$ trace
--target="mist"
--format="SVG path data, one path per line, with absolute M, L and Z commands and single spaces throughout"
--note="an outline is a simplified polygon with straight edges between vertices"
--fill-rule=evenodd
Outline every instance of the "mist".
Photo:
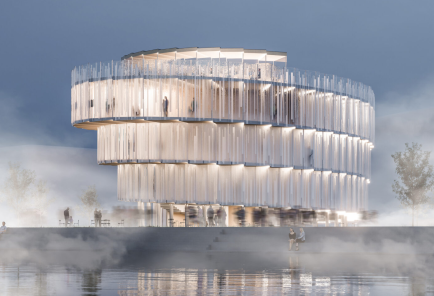
M 392 191 L 392 181 L 398 178 L 395 172 L 395 165 L 391 156 L 395 152 L 405 150 L 404 144 L 414 142 L 422 144 L 422 151 L 434 151 L 433 125 L 434 121 L 434 78 L 430 77 L 403 93 L 391 92 L 386 95 L 384 100 L 376 104 L 376 138 L 375 147 L 372 154 L 372 177 L 369 195 L 369 208 L 380 212 L 378 225 L 387 226 L 411 226 L 411 213 L 402 207 Z M 434 226 L 434 208 L 427 207 L 424 212 L 419 213 L 416 225 L 421 226 Z M 431 153 L 430 163 L 434 164 L 434 153 Z
M 7 222 L 7 226 L 11 227 L 18 226 L 36 227 L 59 226 L 59 219 L 63 219 L 63 211 L 69 206 L 75 223 L 80 219 L 80 226 L 89 226 L 92 218 L 84 217 L 78 208 L 80 204 L 79 195 L 90 185 L 95 185 L 98 193 L 100 204 L 103 209 L 110 209 L 115 205 L 128 205 L 117 201 L 116 176 L 116 167 L 108 166 L 97 166 L 96 161 L 96 149 L 91 149 L 66 147 L 30 145 L 26 146 L 0 147 L 0 186 L 2 186 L 7 176 L 8 170 L 8 162 L 19 162 L 22 168 L 34 170 L 38 179 L 47 181 L 48 198 L 54 198 L 54 202 L 49 205 L 45 219 L 42 224 L 37 221 L 28 221 L 28 217 L 20 216 L 10 210 L 4 200 L 1 204 L 1 219 Z M 23 205 L 24 210 L 26 205 Z
M 0 40 L 5 44 L 0 51 L 5 58 L 0 78 L 0 185 L 4 179 L 8 161 L 20 162 L 23 168 L 34 169 L 48 184 L 50 196 L 58 197 L 50 207 L 49 214 L 76 204 L 77 195 L 89 185 L 96 184 L 103 207 L 109 207 L 119 204 L 116 198 L 116 168 L 96 166 L 96 132 L 73 128 L 70 123 L 70 71 L 76 66 L 92 62 L 115 60 L 130 52 L 160 48 L 197 46 L 202 47 L 211 46 L 257 48 L 288 52 L 288 66 L 334 74 L 356 80 L 371 86 L 376 94 L 376 141 L 372 156 L 372 176 L 369 198 L 369 210 L 379 210 L 380 225 L 410 225 L 410 214 L 407 218 L 391 190 L 392 180 L 396 178 L 391 153 L 403 150 L 405 141 L 422 143 L 424 150 L 434 150 L 432 137 L 434 68 L 430 52 L 434 41 L 429 38 L 433 21 L 431 13 L 434 4 L 430 1 L 422 1 L 417 5 L 404 1 L 397 1 L 393 4 L 368 1 L 356 4 L 338 0 L 332 4 L 293 1 L 285 2 L 279 1 L 272 7 L 277 9 L 263 10 L 261 2 L 254 1 L 247 7 L 242 3 L 230 3 L 232 9 L 227 10 L 225 1 L 210 11 L 204 9 L 203 3 L 194 0 L 184 4 L 172 2 L 170 11 L 164 3 L 135 3 L 136 9 L 126 12 L 124 5 L 113 1 L 88 3 L 83 1 L 62 4 L 43 1 L 37 4 L 27 0 L 24 11 L 19 3 L 5 3 L 0 11 L 0 25 L 8 30 L 0 31 Z M 8 220 L 8 226 L 19 225 L 19 217 L 14 217 L 2 202 L 1 219 Z M 254 31 L 246 30 L 255 15 L 271 19 L 271 23 L 261 21 Z M 44 225 L 55 225 L 58 215 L 53 213 Z M 419 220 L 419 226 L 432 224 L 428 218 Z M 345 42 L 338 42 L 330 36 L 343 36 Z M 182 15 L 195 16 L 187 21 L 181 19 Z M 18 79 L 25 72 L 26 80 Z M 101 13 L 101 7 L 111 7 Z M 85 218 L 76 216 L 75 221 Z M 93 34 L 86 33 L 90 27 Z M 31 55 L 28 48 L 31 41 Z

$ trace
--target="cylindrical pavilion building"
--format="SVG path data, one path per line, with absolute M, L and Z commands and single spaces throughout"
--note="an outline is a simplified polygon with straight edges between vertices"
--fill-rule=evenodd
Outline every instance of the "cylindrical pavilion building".
M 164 204 L 215 204 L 226 206 L 293 208 L 340 211 L 344 213 L 356 212 L 367 209 L 368 191 L 375 126 L 375 95 L 370 87 L 346 78 L 287 67 L 287 53 L 237 48 L 174 48 L 139 52 L 126 55 L 119 61 L 91 64 L 75 68 L 72 72 L 71 95 L 71 109 L 72 125 L 79 128 L 98 131 L 98 164 L 116 165 L 118 169 L 118 196 L 119 200 Z

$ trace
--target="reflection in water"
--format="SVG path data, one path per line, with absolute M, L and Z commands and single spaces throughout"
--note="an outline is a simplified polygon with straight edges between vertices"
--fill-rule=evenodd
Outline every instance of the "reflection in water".
M 321 261 L 317 258 L 298 256 L 289 256 L 287 260 L 286 268 L 252 268 L 252 266 L 241 269 L 219 267 L 209 268 L 170 268 L 142 262 L 134 264 L 91 270 L 82 270 L 77 267 L 53 266 L 37 267 L 29 264 L 20 266 L 0 265 L 0 295 L 119 295 L 123 296 L 142 295 L 288 295 L 421 295 L 434 294 L 433 279 L 431 269 L 410 268 L 405 270 L 419 270 L 408 274 L 397 273 L 396 266 L 391 266 L 388 260 L 387 266 L 370 268 L 360 265 L 358 272 L 344 268 L 336 258 Z
M 84 293 L 82 294 L 87 295 L 98 295 L 98 291 L 100 290 L 101 278 L 102 271 L 100 270 L 95 270 L 97 271 L 83 272 L 82 275 L 82 289 Z

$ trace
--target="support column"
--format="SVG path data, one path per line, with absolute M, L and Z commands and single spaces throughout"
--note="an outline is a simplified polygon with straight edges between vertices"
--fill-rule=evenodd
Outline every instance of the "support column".
M 325 226 L 328 227 L 329 227 L 329 213 L 327 212 L 325 212 Z
M 174 212 L 173 205 L 172 202 L 169 206 L 169 225 L 170 227 L 174 227 Z
M 140 227 L 147 226 L 145 225 L 145 221 L 146 215 L 145 206 L 144 202 L 140 201 L 138 201 L 138 210 L 139 214 L 138 225 Z
M 318 223 L 317 214 L 314 210 L 314 214 L 312 218 L 312 222 L 313 226 L 318 227 Z
M 146 203 L 145 206 L 145 226 L 147 227 L 151 226 L 152 212 L 151 203 Z
M 206 206 L 204 205 L 203 204 L 202 209 L 203 215 L 201 223 L 202 223 L 202 227 L 206 227 L 207 225 L 207 215 Z
M 300 211 L 298 212 L 297 221 L 297 225 L 299 225 L 301 227 L 303 224 L 303 215 L 302 211 Z
M 189 223 L 188 210 L 188 204 L 186 204 L 185 207 L 185 227 L 189 227 Z

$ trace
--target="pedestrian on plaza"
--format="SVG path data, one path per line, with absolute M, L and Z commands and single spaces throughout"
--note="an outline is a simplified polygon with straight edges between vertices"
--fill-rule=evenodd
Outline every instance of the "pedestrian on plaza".
M 193 206 L 188 206 L 189 225 L 190 226 L 194 226 L 192 225 L 196 224 L 197 220 L 197 212 L 195 207 Z
M 264 207 L 261 207 L 260 210 L 260 223 L 262 227 L 264 227 L 268 226 L 267 223 L 267 215 L 268 209 Z
M 294 228 L 290 228 L 289 237 L 289 251 L 293 250 L 292 249 L 292 246 L 296 240 L 296 234 L 293 229 Z
M 68 208 L 64 211 L 65 227 L 69 226 L 68 225 L 69 219 L 69 207 L 66 207 Z
M 224 207 L 221 206 L 220 209 L 221 213 L 220 211 L 220 226 L 222 227 L 226 227 L 226 219 L 227 215 L 225 210 Z
M 210 205 L 207 211 L 208 223 L 209 228 L 214 226 L 214 211 L 211 205 Z
M 258 227 L 259 225 L 260 227 L 261 215 L 261 210 L 259 209 L 255 209 L 253 212 L 253 222 L 254 226 Z
M 99 214 L 97 208 L 95 208 L 94 213 L 94 223 L 95 227 L 99 227 L 97 226 L 98 224 Z
M 222 210 L 221 206 L 217 209 L 216 218 L 216 225 L 217 227 L 221 226 Z
M 102 219 L 102 212 L 100 209 L 98 212 L 98 221 L 99 227 L 101 227 Z
M 4 225 L 6 224 L 3 220 L 2 225 L 0 228 L 0 234 L 2 234 L 6 232 L 7 231 L 7 227 Z
M 240 207 L 238 211 L 236 213 L 237 218 L 239 222 L 239 225 L 242 227 L 246 226 L 245 225 L 245 212 L 246 214 L 244 207 Z
M 201 206 L 200 206 L 196 209 L 198 210 L 197 213 L 197 217 L 199 225 L 199 227 L 204 227 L 204 219 L 203 210 Z
M 305 234 L 303 228 L 300 228 L 300 232 L 296 240 L 296 251 L 299 251 L 299 243 L 304 243 L 305 241 Z

